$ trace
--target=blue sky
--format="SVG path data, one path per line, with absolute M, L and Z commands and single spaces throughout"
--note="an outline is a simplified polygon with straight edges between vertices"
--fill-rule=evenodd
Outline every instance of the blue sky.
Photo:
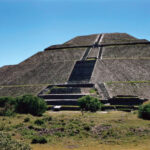
M 130 34 L 139 38 L 144 38 L 150 40 L 150 0 L 0 0 L 0 66 L 12 64 L 16 64 L 24 60 L 34 54 L 53 44 L 59 44 L 64 42 L 78 35 L 84 35 L 96 33 L 121 32 L 126 32 Z

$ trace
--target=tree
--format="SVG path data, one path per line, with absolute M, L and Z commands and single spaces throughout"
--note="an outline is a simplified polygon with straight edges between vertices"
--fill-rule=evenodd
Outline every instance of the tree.
M 139 118 L 147 119 L 150 120 L 150 101 L 149 101 L 144 104 L 140 106 L 139 107 L 138 114 Z
M 84 111 L 96 112 L 96 111 L 101 109 L 102 104 L 101 103 L 97 98 L 89 96 L 89 95 L 85 96 L 84 96 L 78 99 L 78 104 L 81 109 L 82 114 L 82 116 Z
M 19 97 L 17 98 L 16 103 L 17 103 L 16 106 L 16 111 L 19 113 L 30 113 L 30 114 L 38 116 L 43 114 L 46 111 L 47 107 L 47 106 L 44 100 L 38 97 L 30 95 L 25 95 L 21 97 Z

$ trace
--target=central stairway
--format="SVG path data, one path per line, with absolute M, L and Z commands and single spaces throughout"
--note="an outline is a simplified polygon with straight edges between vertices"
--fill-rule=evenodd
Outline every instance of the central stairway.
M 88 60 L 84 61 L 77 61 L 72 72 L 68 81 L 68 83 L 88 83 L 90 81 L 91 77 L 96 61 L 97 60 Z
M 38 94 L 38 96 L 42 98 L 46 101 L 48 105 L 78 105 L 77 100 L 82 97 L 86 95 L 91 95 L 90 91 L 91 89 L 95 89 L 95 85 L 91 83 L 90 82 L 91 78 L 98 56 L 100 50 L 97 46 L 102 36 L 101 34 L 96 37 L 95 41 L 92 46 L 87 48 L 83 57 L 81 60 L 77 61 L 76 62 L 72 71 L 68 79 L 67 84 L 57 85 L 53 85 L 49 86 Z M 97 93 L 95 92 L 94 94 L 96 95 Z

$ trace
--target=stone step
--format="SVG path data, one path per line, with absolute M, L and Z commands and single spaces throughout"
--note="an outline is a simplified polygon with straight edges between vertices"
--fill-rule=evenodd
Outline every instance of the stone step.
M 44 99 L 77 99 L 83 97 L 81 96 L 85 96 L 85 94 L 42 94 L 44 95 L 40 95 L 38 96 Z
M 92 83 L 87 83 L 83 84 L 79 83 L 81 84 L 77 84 L 73 83 L 75 84 L 63 84 L 51 85 L 53 86 L 66 87 L 82 87 L 87 88 L 85 87 L 90 88 L 94 87 L 94 84 Z
M 79 99 L 47 99 L 45 100 L 48 105 L 76 105 L 77 107 L 78 103 L 77 100 Z
M 79 94 L 81 93 L 81 88 L 77 87 L 52 87 L 50 90 L 50 94 L 72 94 L 70 93 L 74 94 L 72 93 Z
M 111 98 L 113 99 L 109 99 L 108 102 L 112 105 L 140 105 L 144 102 L 147 101 L 139 98 Z

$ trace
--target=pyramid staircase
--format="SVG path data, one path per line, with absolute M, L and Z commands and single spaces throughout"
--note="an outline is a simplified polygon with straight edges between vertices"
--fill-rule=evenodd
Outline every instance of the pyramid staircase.
M 103 48 L 99 46 L 101 43 L 103 38 L 103 34 L 98 34 L 95 40 L 95 41 L 91 47 L 87 47 L 87 48 L 83 56 L 80 61 L 76 61 L 76 62 L 68 79 L 68 82 L 65 84 L 57 85 L 53 85 L 49 86 L 40 93 L 39 94 L 38 96 L 42 98 L 46 101 L 48 105 L 78 105 L 77 100 L 82 97 L 86 95 L 91 95 L 90 90 L 91 89 L 97 89 L 97 90 L 100 96 L 101 94 L 104 102 L 104 103 L 108 103 L 108 99 L 110 98 L 106 88 L 105 89 L 105 85 L 102 83 L 95 84 L 91 83 L 90 82 L 92 75 L 97 59 L 101 59 L 102 49 Z
M 89 95 L 89 90 L 94 87 L 94 84 L 63 84 L 61 85 L 55 85 L 49 86 L 40 93 L 39 94 L 38 96 L 42 98 L 46 101 L 48 105 L 78 105 L 77 100 L 83 96 L 88 95 Z
M 94 43 L 93 42 L 93 46 L 87 48 L 84 55 L 83 56 L 80 61 L 76 61 L 76 62 L 72 71 L 68 79 L 68 80 L 67 84 L 55 85 L 53 85 L 49 86 L 38 94 L 38 96 L 42 98 L 46 101 L 48 105 L 78 105 L 77 102 L 78 98 L 80 98 L 86 95 L 87 95 L 91 94 L 89 93 L 90 89 L 95 88 L 95 85 L 91 83 L 90 82 L 90 81 L 92 74 L 93 71 L 100 52 L 100 48 L 97 46 L 102 36 L 101 34 L 97 36 Z
M 87 60 L 83 61 L 77 61 L 71 74 L 69 78 L 68 83 L 88 83 L 90 81 L 91 77 L 96 61 L 97 60 Z

